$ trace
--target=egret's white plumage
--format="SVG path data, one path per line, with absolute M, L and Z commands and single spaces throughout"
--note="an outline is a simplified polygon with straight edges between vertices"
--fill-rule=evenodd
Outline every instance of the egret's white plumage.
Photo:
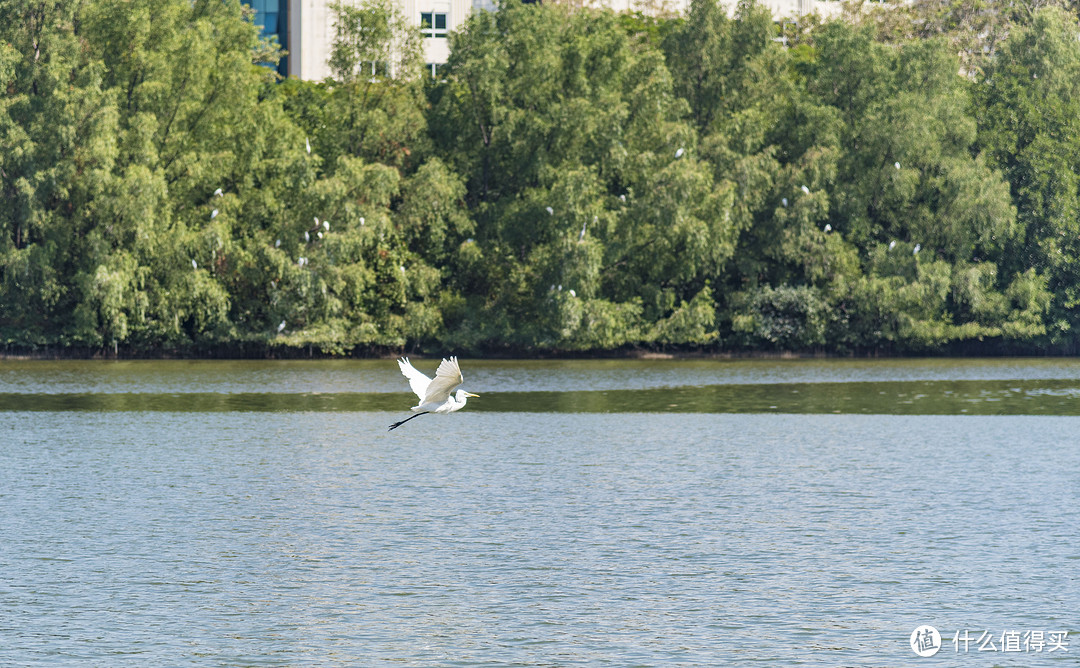
M 391 425 L 391 430 L 411 419 L 427 413 L 447 414 L 459 410 L 465 406 L 468 398 L 479 396 L 462 390 L 453 391 L 464 381 L 456 357 L 442 360 L 433 379 L 416 369 L 407 358 L 403 357 L 397 361 L 402 374 L 408 379 L 412 390 L 418 396 L 419 404 L 410 408 L 416 415 Z

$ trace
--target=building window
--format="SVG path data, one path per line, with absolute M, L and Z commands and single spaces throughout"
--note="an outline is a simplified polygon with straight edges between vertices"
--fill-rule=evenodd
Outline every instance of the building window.
M 421 32 L 424 37 L 429 38 L 445 38 L 447 35 L 447 13 L 425 12 L 421 14 Z
M 254 12 L 253 21 L 260 30 L 260 36 L 270 41 L 280 48 L 285 48 L 287 41 L 287 0 L 246 0 Z M 287 57 L 283 57 L 278 63 L 277 70 L 283 76 L 287 76 Z

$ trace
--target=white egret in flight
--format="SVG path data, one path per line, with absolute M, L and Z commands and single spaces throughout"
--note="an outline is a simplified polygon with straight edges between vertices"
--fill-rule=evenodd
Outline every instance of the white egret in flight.
M 464 381 L 456 357 L 441 360 L 433 380 L 412 366 L 407 358 L 401 358 L 398 363 L 402 373 L 409 381 L 411 389 L 419 397 L 419 404 L 410 408 L 415 415 L 390 425 L 388 430 L 393 430 L 408 421 L 426 413 L 446 414 L 459 410 L 465 406 L 468 398 L 480 396 L 459 389 L 455 394 L 451 393 Z

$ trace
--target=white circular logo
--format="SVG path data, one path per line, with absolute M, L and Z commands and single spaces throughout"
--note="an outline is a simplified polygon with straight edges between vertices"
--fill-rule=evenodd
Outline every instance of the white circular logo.
M 937 629 L 928 625 L 921 625 L 912 632 L 910 639 L 910 644 L 913 651 L 920 657 L 930 657 L 935 655 L 939 650 L 941 646 L 941 638 Z

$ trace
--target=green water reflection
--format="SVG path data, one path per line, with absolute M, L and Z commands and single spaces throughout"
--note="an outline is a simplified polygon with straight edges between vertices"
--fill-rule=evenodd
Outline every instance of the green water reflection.
M 794 413 L 816 414 L 827 413 L 918 415 L 1080 415 L 1080 381 L 1073 379 L 1042 379 L 1038 380 L 775 383 L 584 391 L 488 392 L 470 402 L 466 410 L 484 412 L 527 412 Z M 408 393 L 331 393 L 197 392 L 193 393 L 0 393 L 0 410 L 15 411 L 322 412 L 406 411 L 416 400 Z

